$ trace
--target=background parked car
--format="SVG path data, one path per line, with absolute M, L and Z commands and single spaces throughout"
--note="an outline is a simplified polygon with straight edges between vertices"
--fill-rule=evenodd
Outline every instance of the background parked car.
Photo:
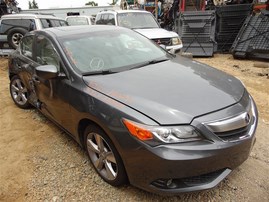
M 94 17 L 90 16 L 74 15 L 76 16 L 68 16 L 64 19 L 67 21 L 68 25 L 74 26 L 75 25 L 93 25 L 95 21 Z
M 103 11 L 100 11 L 97 15 L 95 20 L 95 24 L 112 25 L 120 26 L 132 29 L 137 32 L 152 40 L 158 44 L 164 46 L 168 51 L 177 52 L 183 47 L 183 45 L 177 33 L 163 29 L 162 29 L 153 15 L 149 12 L 141 10 L 107 10 Z
M 7 15 L 3 15 L 1 18 L 0 25 L 0 33 L 1 35 L 5 35 L 7 36 L 7 40 L 9 44 L 12 48 L 17 48 L 18 45 L 22 37 L 28 32 L 34 30 L 40 30 L 40 29 L 52 27 L 67 26 L 67 25 L 66 21 L 60 18 L 55 17 L 51 15 L 26 14 L 11 14 Z

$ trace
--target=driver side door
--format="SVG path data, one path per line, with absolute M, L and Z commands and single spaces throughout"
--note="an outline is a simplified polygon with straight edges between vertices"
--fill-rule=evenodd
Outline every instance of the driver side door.
M 70 82 L 65 71 L 63 67 L 63 63 L 53 43 L 50 39 L 43 35 L 38 35 L 36 38 L 36 62 L 40 65 L 54 65 L 58 70 L 58 77 L 47 80 L 36 75 L 33 76 L 33 80 L 35 84 L 35 89 L 38 99 L 40 103 L 40 110 L 47 116 L 52 119 L 65 128 L 68 129 L 70 113 L 70 106 L 68 102 L 69 92 L 70 86 Z

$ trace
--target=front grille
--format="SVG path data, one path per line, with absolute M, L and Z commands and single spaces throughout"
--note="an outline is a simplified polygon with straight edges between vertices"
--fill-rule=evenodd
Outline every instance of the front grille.
M 240 102 L 244 108 L 247 110 L 243 112 L 234 116 L 224 119 L 214 120 L 216 121 L 207 122 L 203 123 L 207 128 L 219 138 L 224 141 L 234 142 L 236 141 L 240 141 L 253 135 L 255 131 L 255 129 L 257 125 L 257 114 L 255 104 L 252 99 L 247 93 L 246 90 Z
M 221 169 L 223 170 L 220 170 L 206 174 L 198 176 L 197 176 L 186 178 L 181 179 L 181 181 L 185 184 L 189 186 L 198 186 L 203 184 L 207 184 L 211 182 L 217 178 L 225 169 Z
M 161 45 L 170 46 L 172 45 L 171 39 L 169 38 L 160 38 L 158 39 L 153 39 L 154 42 L 160 45 L 163 44 Z
M 251 125 L 250 123 L 248 126 L 234 130 L 223 132 L 215 132 L 216 135 L 220 138 L 225 141 L 233 141 L 241 139 L 246 137 L 249 136 L 248 132 Z
M 183 178 L 177 179 L 159 179 L 151 183 L 154 186 L 163 189 L 172 189 L 185 188 L 190 187 L 199 186 L 211 183 L 213 181 L 225 171 L 227 169 L 222 169 L 213 172 L 197 176 Z

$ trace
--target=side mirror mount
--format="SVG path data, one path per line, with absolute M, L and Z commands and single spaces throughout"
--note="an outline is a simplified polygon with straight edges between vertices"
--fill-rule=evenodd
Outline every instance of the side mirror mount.
M 57 67 L 53 65 L 42 65 L 40 66 L 39 66 L 35 68 L 36 72 L 36 75 L 41 78 L 46 80 L 55 78 L 57 77 L 59 72 L 58 71 Z

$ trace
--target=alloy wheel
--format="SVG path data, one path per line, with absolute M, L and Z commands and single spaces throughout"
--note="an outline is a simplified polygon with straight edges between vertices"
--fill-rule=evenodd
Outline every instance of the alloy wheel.
M 19 78 L 15 78 L 17 79 L 12 80 L 11 85 L 11 94 L 13 98 L 13 99 L 16 103 L 17 104 L 21 106 L 25 105 L 27 103 L 28 99 L 28 92 L 26 88 L 22 82 Z
M 109 145 L 104 138 L 100 135 L 92 132 L 87 135 L 86 144 L 87 142 L 87 150 L 90 158 L 94 166 L 100 175 L 107 180 L 111 181 L 116 179 L 118 172 L 118 167 L 115 156 Z

